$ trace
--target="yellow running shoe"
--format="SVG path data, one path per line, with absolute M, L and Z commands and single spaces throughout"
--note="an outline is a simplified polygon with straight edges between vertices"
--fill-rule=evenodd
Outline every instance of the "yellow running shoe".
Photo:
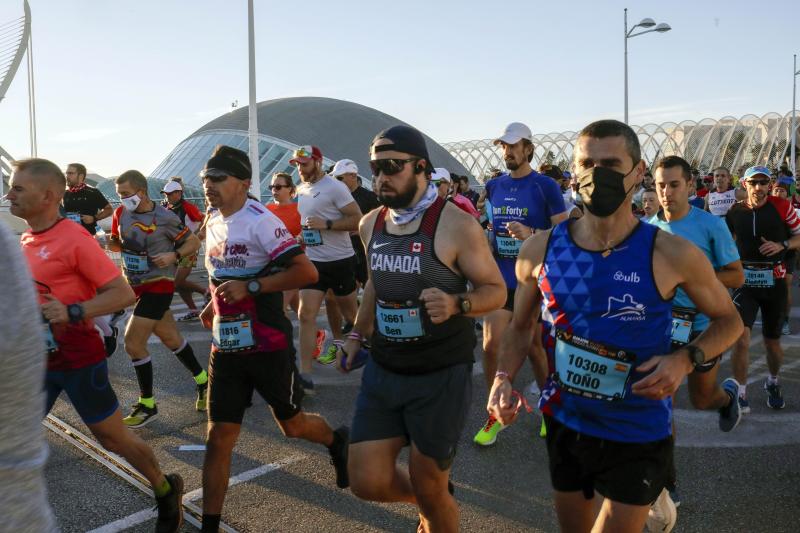
M 542 438 L 546 438 L 547 434 L 546 426 L 545 423 L 544 418 L 542 418 L 540 431 L 538 435 Z
M 503 424 L 497 420 L 494 416 L 490 416 L 487 421 L 484 427 L 475 435 L 474 440 L 475 443 L 482 446 L 489 446 L 495 443 L 498 433 L 504 429 Z

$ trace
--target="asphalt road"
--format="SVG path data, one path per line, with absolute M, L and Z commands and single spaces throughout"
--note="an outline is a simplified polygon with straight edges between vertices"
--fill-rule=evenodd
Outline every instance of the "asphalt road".
M 800 334 L 785 338 L 786 356 L 782 380 L 787 408 L 778 412 L 768 409 L 761 386 L 765 372 L 764 349 L 755 330 L 752 351 L 750 398 L 752 410 L 733 433 L 723 434 L 717 428 L 717 413 L 692 411 L 684 386 L 676 397 L 677 448 L 676 457 L 682 503 L 675 532 L 797 532 L 800 504 Z M 416 513 L 410 505 L 376 504 L 360 501 L 348 492 L 336 488 L 327 452 L 323 447 L 283 438 L 263 401 L 258 396 L 247 413 L 232 465 L 232 484 L 226 499 L 223 521 L 240 532 L 416 531 Z M 517 423 L 504 431 L 494 446 L 480 449 L 471 440 L 485 420 L 486 391 L 478 362 L 474 370 L 474 400 L 452 474 L 461 511 L 462 531 L 558 531 L 551 496 L 544 442 L 538 436 L 539 414 L 524 415 Z M 146 518 L 153 501 L 47 430 L 51 453 L 46 472 L 49 497 L 62 531 L 153 531 L 155 520 Z M 138 433 L 153 447 L 165 472 L 179 472 L 185 479 L 187 493 L 200 488 L 203 451 L 182 451 L 180 446 L 204 444 L 205 416 L 194 410 L 194 382 L 172 354 L 153 338 L 151 343 L 159 417 Z M 361 373 L 343 376 L 329 367 L 316 366 L 317 395 L 304 401 L 305 410 L 320 413 L 334 426 L 350 423 Z M 133 370 L 122 346 L 110 360 L 112 382 L 125 411 L 135 401 L 138 391 Z M 210 336 L 195 321 L 180 326 L 204 365 L 207 361 Z M 68 402 L 59 399 L 52 413 L 82 431 L 87 432 Z M 526 368 L 516 384 L 520 389 L 532 380 L 530 370 Z M 731 374 L 726 356 L 720 373 L 721 379 Z M 795 309 L 794 330 L 800 332 L 800 309 Z M 203 497 L 194 491 L 189 497 L 199 505 Z M 173 305 L 177 313 L 182 312 L 177 297 Z

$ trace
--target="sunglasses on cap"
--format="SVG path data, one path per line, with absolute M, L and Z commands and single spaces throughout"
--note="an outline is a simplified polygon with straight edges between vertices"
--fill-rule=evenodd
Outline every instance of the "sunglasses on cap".
M 306 149 L 307 148 L 302 147 L 297 149 L 296 149 L 293 154 L 293 158 L 312 158 L 314 154 Z
M 381 172 L 385 175 L 390 176 L 397 174 L 403 170 L 405 163 L 412 162 L 416 162 L 421 160 L 421 158 L 395 159 L 390 158 L 388 159 L 379 159 L 370 161 L 370 165 L 373 176 L 378 176 Z

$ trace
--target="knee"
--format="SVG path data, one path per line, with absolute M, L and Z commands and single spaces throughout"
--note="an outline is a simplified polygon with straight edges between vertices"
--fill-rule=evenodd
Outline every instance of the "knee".
M 282 432 L 286 437 L 295 439 L 303 437 L 305 433 L 305 418 L 302 412 L 288 420 L 278 422 L 280 428 Z
M 308 306 L 305 306 L 301 304 L 298 311 L 298 317 L 301 322 L 305 324 L 315 324 L 318 311 L 313 309 Z
M 237 439 L 238 434 L 235 432 L 222 430 L 222 429 L 212 427 L 208 432 L 206 439 L 206 444 L 207 450 L 211 453 L 229 450 L 232 450 Z
M 484 335 L 483 348 L 484 353 L 484 357 L 494 358 L 498 354 L 500 340 L 490 335 Z
M 105 450 L 118 455 L 122 455 L 126 447 L 125 444 L 125 435 L 113 435 L 104 434 L 100 435 L 95 435 L 101 445 Z
M 387 476 L 385 471 L 378 474 L 375 471 L 368 468 L 360 467 L 355 462 L 349 462 L 348 467 L 348 475 L 350 483 L 350 489 L 353 494 L 360 499 L 370 501 L 383 501 L 387 499 L 387 495 L 391 482 L 391 477 Z

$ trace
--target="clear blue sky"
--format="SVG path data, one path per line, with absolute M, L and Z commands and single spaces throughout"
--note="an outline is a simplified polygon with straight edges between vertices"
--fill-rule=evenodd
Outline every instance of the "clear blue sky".
M 407 0 L 399 3 L 315 0 L 296 2 L 256 0 L 257 100 L 294 96 L 323 96 L 353 101 L 381 110 L 413 124 L 440 142 L 493 137 L 510 121 L 525 121 L 536 133 L 575 130 L 596 118 L 623 118 L 623 8 L 628 6 L 631 25 L 646 17 L 671 24 L 672 32 L 647 34 L 630 40 L 630 111 L 633 124 L 791 111 L 792 53 L 800 53 L 800 1 L 791 0 L 560 1 Z M 32 0 L 39 154 L 63 165 L 71 161 L 84 162 L 90 170 L 110 177 L 132 167 L 148 173 L 183 139 L 208 121 L 229 110 L 231 101 L 248 104 L 246 0 Z M 25 71 L 22 66 L 0 110 L 0 145 L 17 157 L 29 155 Z M 0 24 L 21 15 L 23 0 L 1 0 Z

